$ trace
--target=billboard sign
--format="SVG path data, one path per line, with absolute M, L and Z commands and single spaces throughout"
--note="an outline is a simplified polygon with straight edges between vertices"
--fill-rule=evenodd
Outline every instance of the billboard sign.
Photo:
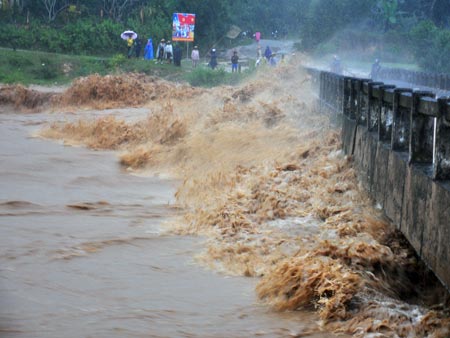
M 172 41 L 187 41 L 191 42 L 194 41 L 195 18 L 195 14 L 183 13 L 173 13 L 173 24 Z

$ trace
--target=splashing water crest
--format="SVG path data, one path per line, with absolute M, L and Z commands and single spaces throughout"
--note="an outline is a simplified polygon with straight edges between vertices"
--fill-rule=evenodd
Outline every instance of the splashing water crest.
M 91 118 L 80 115 L 77 121 L 50 124 L 39 133 L 41 137 L 63 140 L 66 144 L 83 145 L 95 149 L 111 149 L 120 151 L 120 163 L 132 172 L 167 173 L 181 181 L 175 197 L 180 208 L 178 221 L 169 225 L 172 233 L 207 236 L 209 245 L 195 259 L 202 264 L 226 274 L 258 277 L 257 293 L 260 298 L 279 311 L 304 309 L 317 311 L 325 327 L 332 331 L 362 337 L 448 337 L 450 333 L 450 318 L 443 305 L 445 292 L 428 274 L 404 240 L 373 206 L 370 200 L 359 187 L 350 159 L 341 153 L 338 133 L 330 124 L 328 118 L 315 111 L 314 102 L 307 75 L 299 71 L 299 60 L 293 60 L 290 64 L 262 73 L 238 87 L 222 87 L 210 89 L 198 89 L 140 76 L 108 78 L 94 76 L 79 80 L 58 98 L 52 97 L 52 110 L 63 110 L 81 103 L 87 108 L 107 108 L 141 104 L 149 112 L 145 119 L 135 121 L 109 116 Z M 431 294 L 431 289 L 441 298 L 436 303 L 423 295 Z M 104 244 L 91 244 L 92 250 L 96 250 Z M 120 95 L 122 87 L 128 89 L 126 96 Z

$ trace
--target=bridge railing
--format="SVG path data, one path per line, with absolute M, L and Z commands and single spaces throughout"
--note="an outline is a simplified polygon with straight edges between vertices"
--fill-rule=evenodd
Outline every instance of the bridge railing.
M 450 75 L 446 74 L 432 73 L 417 71 L 395 68 L 382 67 L 378 74 L 378 78 L 388 82 L 389 80 L 396 81 L 406 82 L 416 86 L 420 86 L 434 88 L 446 91 L 450 91 Z
M 413 90 L 412 88 L 398 88 L 394 85 L 377 82 L 368 79 L 349 77 L 325 71 L 307 68 L 313 82 L 319 85 L 319 102 L 325 108 L 355 121 L 359 126 L 363 125 L 371 132 L 377 133 L 379 142 L 387 143 L 393 151 L 408 152 L 408 163 L 421 165 L 428 168 L 433 180 L 450 180 L 450 98 L 446 97 L 437 98 L 433 92 Z M 349 152 L 353 153 L 354 145 Z
M 432 92 L 414 90 L 410 88 L 398 88 L 393 85 L 361 78 L 348 77 L 324 71 L 307 69 L 314 85 L 318 88 L 320 111 L 333 112 L 333 119 L 341 122 L 341 135 L 343 152 L 353 155 L 353 163 L 361 185 L 381 208 L 384 213 L 405 236 L 423 260 L 450 291 L 450 135 L 450 99 L 446 97 L 437 98 Z

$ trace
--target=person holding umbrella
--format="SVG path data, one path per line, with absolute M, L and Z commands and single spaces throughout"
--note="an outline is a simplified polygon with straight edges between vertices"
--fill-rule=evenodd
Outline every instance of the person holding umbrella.
M 128 58 L 130 58 L 132 54 L 134 41 L 138 36 L 137 35 L 134 31 L 128 30 L 129 31 L 125 31 L 121 34 L 121 38 L 127 41 L 127 45 L 128 49 L 127 54 Z
M 134 44 L 134 40 L 133 40 L 130 35 L 127 39 L 127 47 L 128 49 L 127 54 L 128 58 L 131 58 L 133 45 Z

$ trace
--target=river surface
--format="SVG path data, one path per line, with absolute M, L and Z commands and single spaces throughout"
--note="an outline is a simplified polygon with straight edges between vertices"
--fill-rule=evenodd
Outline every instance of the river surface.
M 163 223 L 177 212 L 173 198 L 177 182 L 161 178 L 132 175 L 119 167 L 116 153 L 90 150 L 32 137 L 48 121 L 72 119 L 74 114 L 12 114 L 0 113 L 0 337 L 286 337 L 298 335 L 310 337 L 331 337 L 326 333 L 308 333 L 315 325 L 316 318 L 313 314 L 294 312 L 278 313 L 257 302 L 254 290 L 257 279 L 224 276 L 196 265 L 192 257 L 203 248 L 203 239 L 166 234 Z M 128 117 L 142 115 L 142 110 L 116 111 Z

